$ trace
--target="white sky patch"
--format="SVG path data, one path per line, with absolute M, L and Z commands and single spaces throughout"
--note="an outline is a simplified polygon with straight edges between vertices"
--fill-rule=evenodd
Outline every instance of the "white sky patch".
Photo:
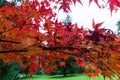
M 98 8 L 98 6 L 94 3 L 92 2 L 90 6 L 89 7 L 89 2 L 88 0 L 84 0 L 84 3 L 83 0 L 82 1 L 83 5 L 82 7 L 80 4 L 76 4 L 75 6 L 73 5 L 71 6 L 71 10 L 72 12 L 70 14 L 72 18 L 73 23 L 76 23 L 80 26 L 84 26 L 86 28 L 92 29 L 92 19 L 93 21 L 93 18 L 96 23 L 103 22 L 105 23 L 101 26 L 109 29 L 110 29 L 115 32 L 117 31 L 117 27 L 116 25 L 117 23 L 120 19 L 120 9 L 116 14 L 114 10 L 111 17 L 111 15 L 110 11 L 108 7 L 106 8 L 101 8 L 103 9 Z M 66 19 L 65 18 L 65 16 L 63 12 L 61 10 L 59 13 L 59 16 L 58 16 L 60 20 Z M 103 5 L 101 4 L 105 5 L 104 1 L 103 3 L 100 4 Z

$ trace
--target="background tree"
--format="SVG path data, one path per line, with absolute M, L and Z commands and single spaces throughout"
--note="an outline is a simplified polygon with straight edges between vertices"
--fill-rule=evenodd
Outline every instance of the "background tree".
M 11 3 L 14 5 L 21 5 L 22 1 L 26 1 L 24 0 L 11 0 Z
M 7 1 L 5 0 L 0 0 L 0 7 L 6 5 L 7 5 Z
M 119 37 L 120 37 L 120 21 L 118 21 L 116 25 L 118 26 L 117 32 Z
M 70 15 L 71 14 L 67 14 L 67 15 L 65 19 L 66 20 L 61 21 L 65 24 L 63 25 L 68 25 L 68 23 L 72 23 L 72 19 Z
M 68 74 L 77 74 L 85 72 L 84 71 L 84 69 L 80 67 L 75 63 L 74 56 L 70 55 L 69 59 L 65 60 L 63 60 L 57 59 L 56 61 L 57 65 L 59 65 L 61 61 L 64 61 L 66 64 L 66 66 L 58 66 L 58 67 L 56 71 L 55 69 L 52 73 L 54 75 L 59 74 L 63 74 L 65 76 Z M 65 19 L 64 21 L 63 19 L 63 22 L 67 29 L 68 25 L 69 27 L 71 23 L 72 25 L 72 19 L 70 15 L 68 13 L 67 16 Z M 66 34 L 66 40 L 68 35 L 69 34 Z M 69 31 L 68 30 L 68 32 L 69 32 Z M 71 32 L 71 31 L 70 30 L 70 32 Z
M 22 69 L 18 63 L 19 62 L 14 61 L 12 63 L 8 64 L 7 64 L 2 61 L 0 63 L 0 80 L 20 80 L 20 76 L 19 73 Z

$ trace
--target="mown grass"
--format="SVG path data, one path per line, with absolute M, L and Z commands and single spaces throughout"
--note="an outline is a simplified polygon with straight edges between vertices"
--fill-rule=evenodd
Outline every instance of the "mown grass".
M 101 76 L 101 75 L 95 78 L 90 78 L 85 75 L 86 74 L 82 74 L 80 75 L 68 76 L 64 77 L 59 75 L 55 76 L 42 75 L 38 75 L 34 76 L 31 78 L 24 78 L 21 80 L 104 80 L 103 76 Z M 114 80 L 118 80 L 115 78 L 111 79 Z M 110 79 L 105 79 L 108 80 Z

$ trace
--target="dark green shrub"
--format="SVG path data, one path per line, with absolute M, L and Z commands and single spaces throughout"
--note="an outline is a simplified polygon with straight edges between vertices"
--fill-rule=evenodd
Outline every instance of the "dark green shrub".
M 20 73 L 21 68 L 18 62 L 14 61 L 10 64 L 9 65 L 1 61 L 0 62 L 0 73 L 1 71 L 0 76 L 0 80 L 20 80 L 20 76 L 19 71 Z
M 3 6 L 7 5 L 7 1 L 5 0 L 0 0 L 0 7 Z
M 51 74 L 52 75 L 61 75 L 61 74 L 65 76 L 68 74 L 75 74 L 84 73 L 84 69 L 83 68 L 78 66 L 75 62 L 73 58 L 74 57 L 70 57 L 69 59 L 64 62 L 66 62 L 66 66 L 64 67 L 58 66 L 58 69 L 53 71 Z M 57 59 L 56 61 L 56 65 L 57 63 L 59 66 L 59 62 L 62 60 Z

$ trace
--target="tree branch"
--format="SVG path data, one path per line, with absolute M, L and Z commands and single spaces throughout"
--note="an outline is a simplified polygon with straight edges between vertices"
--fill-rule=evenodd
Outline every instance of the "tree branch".
M 30 50 L 26 49 L 22 49 L 24 50 L 14 50 L 4 51 L 0 51 L 0 55 L 2 53 L 6 53 L 17 52 L 28 52 Z
M 46 47 L 38 46 L 44 50 L 53 50 L 51 51 L 56 50 L 66 50 L 64 49 L 72 50 L 76 50 L 74 49 L 81 50 L 86 50 L 91 48 L 93 47 L 85 46 L 77 47 L 65 46 L 60 46 L 50 47 Z
M 79 48 L 69 47 L 65 46 L 61 46 L 51 47 L 46 47 L 38 46 L 44 50 L 60 50 L 67 49 L 71 50 L 78 49 L 79 51 Z
M 41 50 L 49 50 L 57 52 L 65 53 L 69 53 L 67 52 L 61 51 L 66 49 L 70 50 L 74 50 L 75 49 L 80 50 L 85 49 L 86 51 L 86 48 L 84 47 L 81 48 L 77 47 L 79 48 L 69 47 L 64 47 L 60 46 L 56 47 L 44 47 L 40 46 L 38 47 L 43 49 Z M 19 50 L 10 50 L 6 51 L 8 50 L 3 51 L 5 50 L 1 51 L 0 52 L 1 53 L 5 53 L 18 52 L 28 52 L 30 50 L 28 49 L 23 49 Z M 20 43 L 18 42 L 13 42 L 16 43 Z M 7 41 L 10 42 L 12 41 Z
M 21 44 L 21 42 L 12 41 L 8 40 L 4 40 L 0 39 L 0 42 L 7 42 L 12 43 Z

